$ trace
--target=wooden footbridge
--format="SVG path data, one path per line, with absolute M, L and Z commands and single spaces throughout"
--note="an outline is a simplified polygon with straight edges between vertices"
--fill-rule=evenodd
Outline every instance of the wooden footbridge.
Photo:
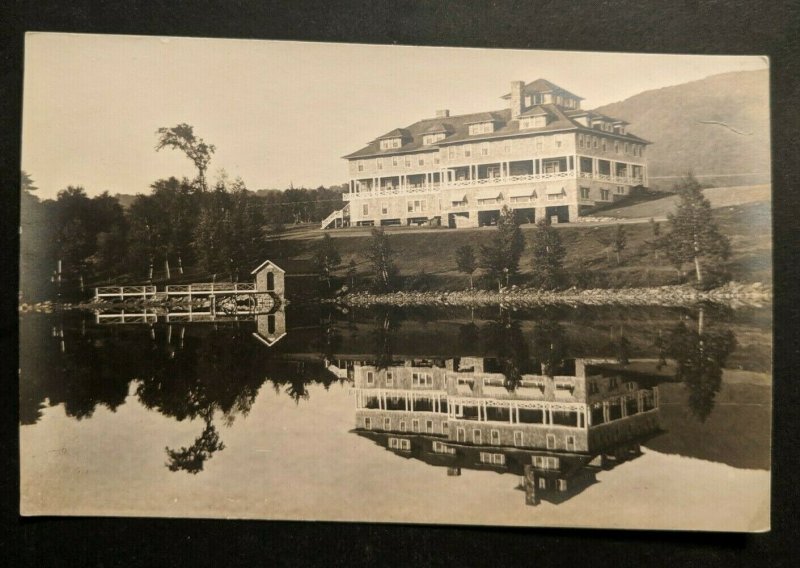
M 96 314 L 98 323 L 151 323 L 157 321 L 160 315 L 168 322 L 191 322 L 218 321 L 222 319 L 250 319 L 261 314 L 271 314 L 280 309 L 283 302 L 284 288 L 284 271 L 270 261 L 265 261 L 251 273 L 255 277 L 253 282 L 209 282 L 167 285 L 161 291 L 154 285 L 108 286 L 95 288 L 94 298 L 98 303 L 103 301 L 111 304 L 110 309 L 99 310 Z M 147 302 L 136 310 L 118 309 L 118 304 L 132 301 Z M 153 309 L 148 304 L 154 304 Z

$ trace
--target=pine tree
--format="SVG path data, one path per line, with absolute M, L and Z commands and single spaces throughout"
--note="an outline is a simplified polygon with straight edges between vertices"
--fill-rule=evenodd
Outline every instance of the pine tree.
M 670 232 L 661 239 L 670 260 L 680 271 L 684 264 L 694 264 L 697 285 L 703 287 L 716 284 L 722 276 L 723 262 L 730 257 L 730 246 L 729 239 L 719 231 L 712 217 L 710 202 L 704 197 L 700 183 L 690 174 L 673 188 L 680 198 L 677 210 L 668 216 Z
M 563 262 L 566 255 L 566 250 L 563 245 L 558 231 L 543 219 L 538 223 L 533 238 L 533 258 L 534 280 L 536 285 L 542 288 L 550 289 L 558 287 L 563 278 Z
M 371 233 L 372 237 L 370 244 L 365 254 L 367 258 L 373 266 L 375 273 L 375 288 L 379 291 L 388 291 L 391 287 L 392 279 L 396 272 L 392 259 L 392 253 L 389 242 L 388 236 L 382 228 L 373 228 Z
M 470 289 L 473 289 L 473 274 L 477 267 L 477 260 L 475 256 L 474 250 L 471 245 L 464 245 L 456 250 L 456 262 L 458 270 L 469 275 L 470 283 Z
M 341 262 L 341 257 L 329 233 L 325 233 L 322 239 L 317 245 L 314 255 L 314 263 L 320 278 L 326 280 L 329 289 L 331 285 L 331 275 Z
M 488 276 L 497 282 L 499 289 L 502 285 L 504 280 L 507 286 L 510 277 L 518 273 L 520 259 L 525 247 L 525 241 L 517 220 L 514 211 L 504 205 L 497 222 L 497 231 L 489 244 L 481 246 L 481 266 L 487 272 Z
M 612 247 L 616 255 L 617 266 L 620 264 L 620 255 L 622 251 L 626 248 L 627 242 L 627 238 L 625 229 L 623 225 L 617 224 L 616 230 Z

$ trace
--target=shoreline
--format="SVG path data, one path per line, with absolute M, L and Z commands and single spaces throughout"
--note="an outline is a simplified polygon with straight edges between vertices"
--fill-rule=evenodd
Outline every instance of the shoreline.
M 720 287 L 705 291 L 697 290 L 687 285 L 635 288 L 595 289 L 571 289 L 560 291 L 551 291 L 513 287 L 499 291 L 475 290 L 453 291 L 404 291 L 384 293 L 360 292 L 346 293 L 334 298 L 319 298 L 318 302 L 353 307 L 388 306 L 437 306 L 470 307 L 492 306 L 525 307 L 556 305 L 598 305 L 689 307 L 704 303 L 722 304 L 732 307 L 764 307 L 772 303 L 772 288 L 762 283 L 743 284 L 732 282 Z M 19 303 L 18 315 L 29 313 L 51 313 L 56 310 L 69 310 L 78 309 L 96 311 L 119 309 L 147 309 L 156 312 L 163 311 L 171 307 L 187 307 L 187 303 L 173 303 L 150 300 L 131 300 L 124 302 L 93 301 L 72 303 L 48 301 L 33 303 Z
M 724 304 L 733 307 L 762 307 L 772 303 L 772 288 L 761 283 L 741 284 L 733 282 L 704 292 L 685 285 L 642 288 L 593 289 L 570 289 L 562 291 L 550 291 L 512 287 L 499 291 L 471 290 L 452 292 L 394 292 L 378 294 L 367 292 L 357 292 L 326 301 L 354 307 L 383 306 L 457 306 L 472 307 L 496 305 L 514 307 L 523 307 L 545 305 L 616 305 L 682 307 L 706 303 Z

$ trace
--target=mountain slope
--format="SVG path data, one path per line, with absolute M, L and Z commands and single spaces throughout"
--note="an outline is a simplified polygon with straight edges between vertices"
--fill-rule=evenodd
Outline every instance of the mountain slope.
M 767 70 L 726 73 L 687 83 L 644 92 L 622 101 L 597 108 L 598 112 L 630 122 L 630 131 L 652 142 L 646 152 L 652 185 L 670 186 L 674 179 L 657 179 L 662 176 L 680 176 L 691 170 L 697 175 L 755 173 L 768 173 L 770 169 L 769 106 L 769 79 Z M 766 176 L 754 177 L 730 177 L 725 180 L 730 186 L 768 181 Z M 708 124 L 700 121 L 723 122 L 742 134 L 720 124 Z

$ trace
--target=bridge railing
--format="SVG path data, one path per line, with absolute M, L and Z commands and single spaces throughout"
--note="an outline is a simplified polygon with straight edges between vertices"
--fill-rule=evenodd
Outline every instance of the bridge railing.
M 145 297 L 154 296 L 156 293 L 156 286 L 107 286 L 105 287 L 99 287 L 95 288 L 95 297 L 99 298 L 104 297 L 115 297 L 119 298 L 130 297 Z
M 211 293 L 228 293 L 251 292 L 256 291 L 256 285 L 252 282 L 239 283 L 229 282 L 217 282 L 213 283 L 197 283 L 182 285 L 166 285 L 166 295 L 187 295 L 198 294 L 203 295 Z

